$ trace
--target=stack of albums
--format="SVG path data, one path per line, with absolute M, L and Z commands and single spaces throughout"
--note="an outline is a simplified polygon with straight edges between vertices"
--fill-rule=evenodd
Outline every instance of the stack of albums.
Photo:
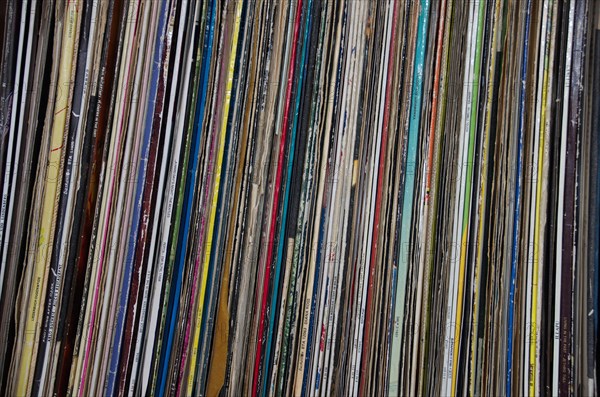
M 598 396 L 598 303 L 600 242 L 600 0 L 4 0 L 0 2 L 0 261 L 0 395 L 13 396 L 521 396 Z

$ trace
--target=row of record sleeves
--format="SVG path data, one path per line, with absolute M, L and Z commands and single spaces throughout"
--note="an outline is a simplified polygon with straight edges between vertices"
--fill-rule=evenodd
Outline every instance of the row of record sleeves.
M 598 396 L 598 303 L 600 248 L 600 6 L 599 0 L 3 0 L 0 4 L 0 395 L 13 396 L 522 396 Z

